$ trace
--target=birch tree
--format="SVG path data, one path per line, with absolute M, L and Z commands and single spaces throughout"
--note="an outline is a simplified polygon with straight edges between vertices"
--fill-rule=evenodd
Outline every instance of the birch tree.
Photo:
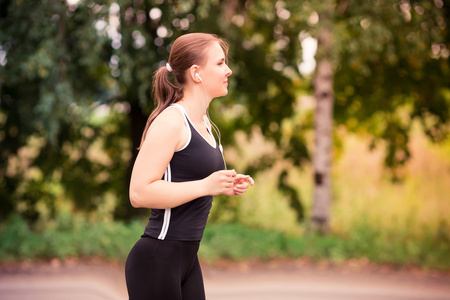
M 333 143 L 332 135 L 333 131 L 333 113 L 334 99 L 333 80 L 334 76 L 333 51 L 333 32 L 334 4 L 332 0 L 323 1 L 323 7 L 318 14 L 320 25 L 318 29 L 318 52 L 316 56 L 317 66 L 313 83 L 314 95 L 316 101 L 314 126 L 315 136 L 315 144 L 313 157 L 314 179 L 315 188 L 314 191 L 314 199 L 312 211 L 312 223 L 315 229 L 321 232 L 327 232 L 329 226 L 330 208 L 332 197 L 331 192 L 332 188 L 331 167 Z

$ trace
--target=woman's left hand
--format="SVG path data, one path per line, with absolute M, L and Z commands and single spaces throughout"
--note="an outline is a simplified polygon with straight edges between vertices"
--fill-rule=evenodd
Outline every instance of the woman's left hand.
M 235 195 L 239 196 L 244 194 L 247 190 L 249 186 L 253 186 L 254 184 L 254 180 L 248 175 L 237 174 L 235 178 L 233 186 L 230 189 L 230 196 Z

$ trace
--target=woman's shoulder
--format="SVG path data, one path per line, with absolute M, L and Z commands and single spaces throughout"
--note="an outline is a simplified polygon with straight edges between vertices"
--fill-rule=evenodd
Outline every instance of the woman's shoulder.
M 155 118 L 150 127 L 150 130 L 154 130 L 163 131 L 168 133 L 179 130 L 184 127 L 185 122 L 184 117 L 182 113 L 178 108 L 174 106 L 170 106 L 163 111 Z
M 176 124 L 183 125 L 184 121 L 184 118 L 182 112 L 175 106 L 169 106 L 164 110 L 155 118 L 154 122 L 164 123 L 168 123 L 176 125 Z
M 161 143 L 165 145 L 171 144 L 173 141 L 174 149 L 177 150 L 182 146 L 179 145 L 184 145 L 186 141 L 185 132 L 186 129 L 184 117 L 181 111 L 175 107 L 169 107 L 159 114 L 154 120 L 150 126 L 146 137 L 146 141 L 152 141 L 157 143 Z

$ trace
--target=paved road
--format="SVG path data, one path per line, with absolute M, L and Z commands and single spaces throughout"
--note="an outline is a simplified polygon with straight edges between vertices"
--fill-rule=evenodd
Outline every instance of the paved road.
M 296 300 L 300 299 L 317 300 L 373 300 L 377 299 L 386 300 L 425 300 L 450 299 L 450 277 L 444 278 L 435 278 L 417 274 L 397 273 L 388 272 L 374 273 L 309 268 L 303 269 L 294 268 L 286 270 L 286 268 L 278 269 L 266 269 L 259 270 L 252 269 L 245 272 L 235 272 L 227 273 L 222 271 L 206 270 L 206 286 L 208 291 L 209 299 L 216 300 L 236 300 L 240 299 L 251 300 Z
M 386 271 L 335 269 L 290 264 L 286 265 L 235 266 L 231 268 L 203 267 L 208 300 L 295 300 L 299 299 L 322 300 L 350 300 L 354 299 L 363 300 L 387 299 L 398 300 L 450 300 L 450 275 L 405 271 Z M 59 299 L 70 300 L 126 300 L 127 296 L 122 267 L 95 263 L 87 264 L 77 264 L 62 265 L 56 264 L 33 266 L 18 268 L 0 268 L 0 300 L 7 300 L 55 300 Z

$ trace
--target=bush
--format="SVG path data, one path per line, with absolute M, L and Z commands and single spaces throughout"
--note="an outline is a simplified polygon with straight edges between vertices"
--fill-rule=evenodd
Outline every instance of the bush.
M 93 222 L 78 216 L 73 216 L 63 220 L 57 220 L 54 224 L 43 230 L 39 231 L 32 231 L 30 227 L 22 217 L 14 216 L 0 227 L 0 261 L 23 260 L 31 260 L 37 258 L 51 258 L 56 257 L 62 259 L 69 257 L 88 257 L 99 256 L 112 259 L 124 260 L 128 254 L 130 249 L 139 238 L 143 230 L 143 225 L 139 222 L 135 221 L 128 224 L 120 222 Z
M 212 260 L 219 258 L 228 258 L 238 260 L 252 258 L 266 259 L 283 255 L 286 251 L 286 241 L 284 237 L 281 233 L 277 232 L 259 231 L 243 227 L 237 224 L 225 224 L 221 225 L 210 225 L 206 227 L 199 254 L 203 259 Z
M 302 236 L 291 236 L 275 231 L 253 229 L 237 224 L 210 224 L 206 228 L 199 252 L 200 259 L 213 262 L 221 258 L 236 260 L 254 259 L 265 260 L 276 258 L 289 258 L 308 257 L 314 260 L 327 260 L 339 262 L 355 258 L 363 258 L 375 263 L 386 263 L 402 266 L 409 265 L 444 270 L 450 270 L 450 262 L 447 257 L 450 252 L 450 240 L 447 233 L 424 230 L 422 235 L 412 235 L 407 232 L 377 231 L 367 225 L 356 226 L 349 236 L 306 234 Z M 135 221 L 129 223 L 117 222 L 94 222 L 77 215 L 66 215 L 49 224 L 47 229 L 39 231 L 33 230 L 21 217 L 15 216 L 0 226 L 0 261 L 13 261 L 32 260 L 39 258 L 97 257 L 125 261 L 130 250 L 143 232 L 145 222 Z

